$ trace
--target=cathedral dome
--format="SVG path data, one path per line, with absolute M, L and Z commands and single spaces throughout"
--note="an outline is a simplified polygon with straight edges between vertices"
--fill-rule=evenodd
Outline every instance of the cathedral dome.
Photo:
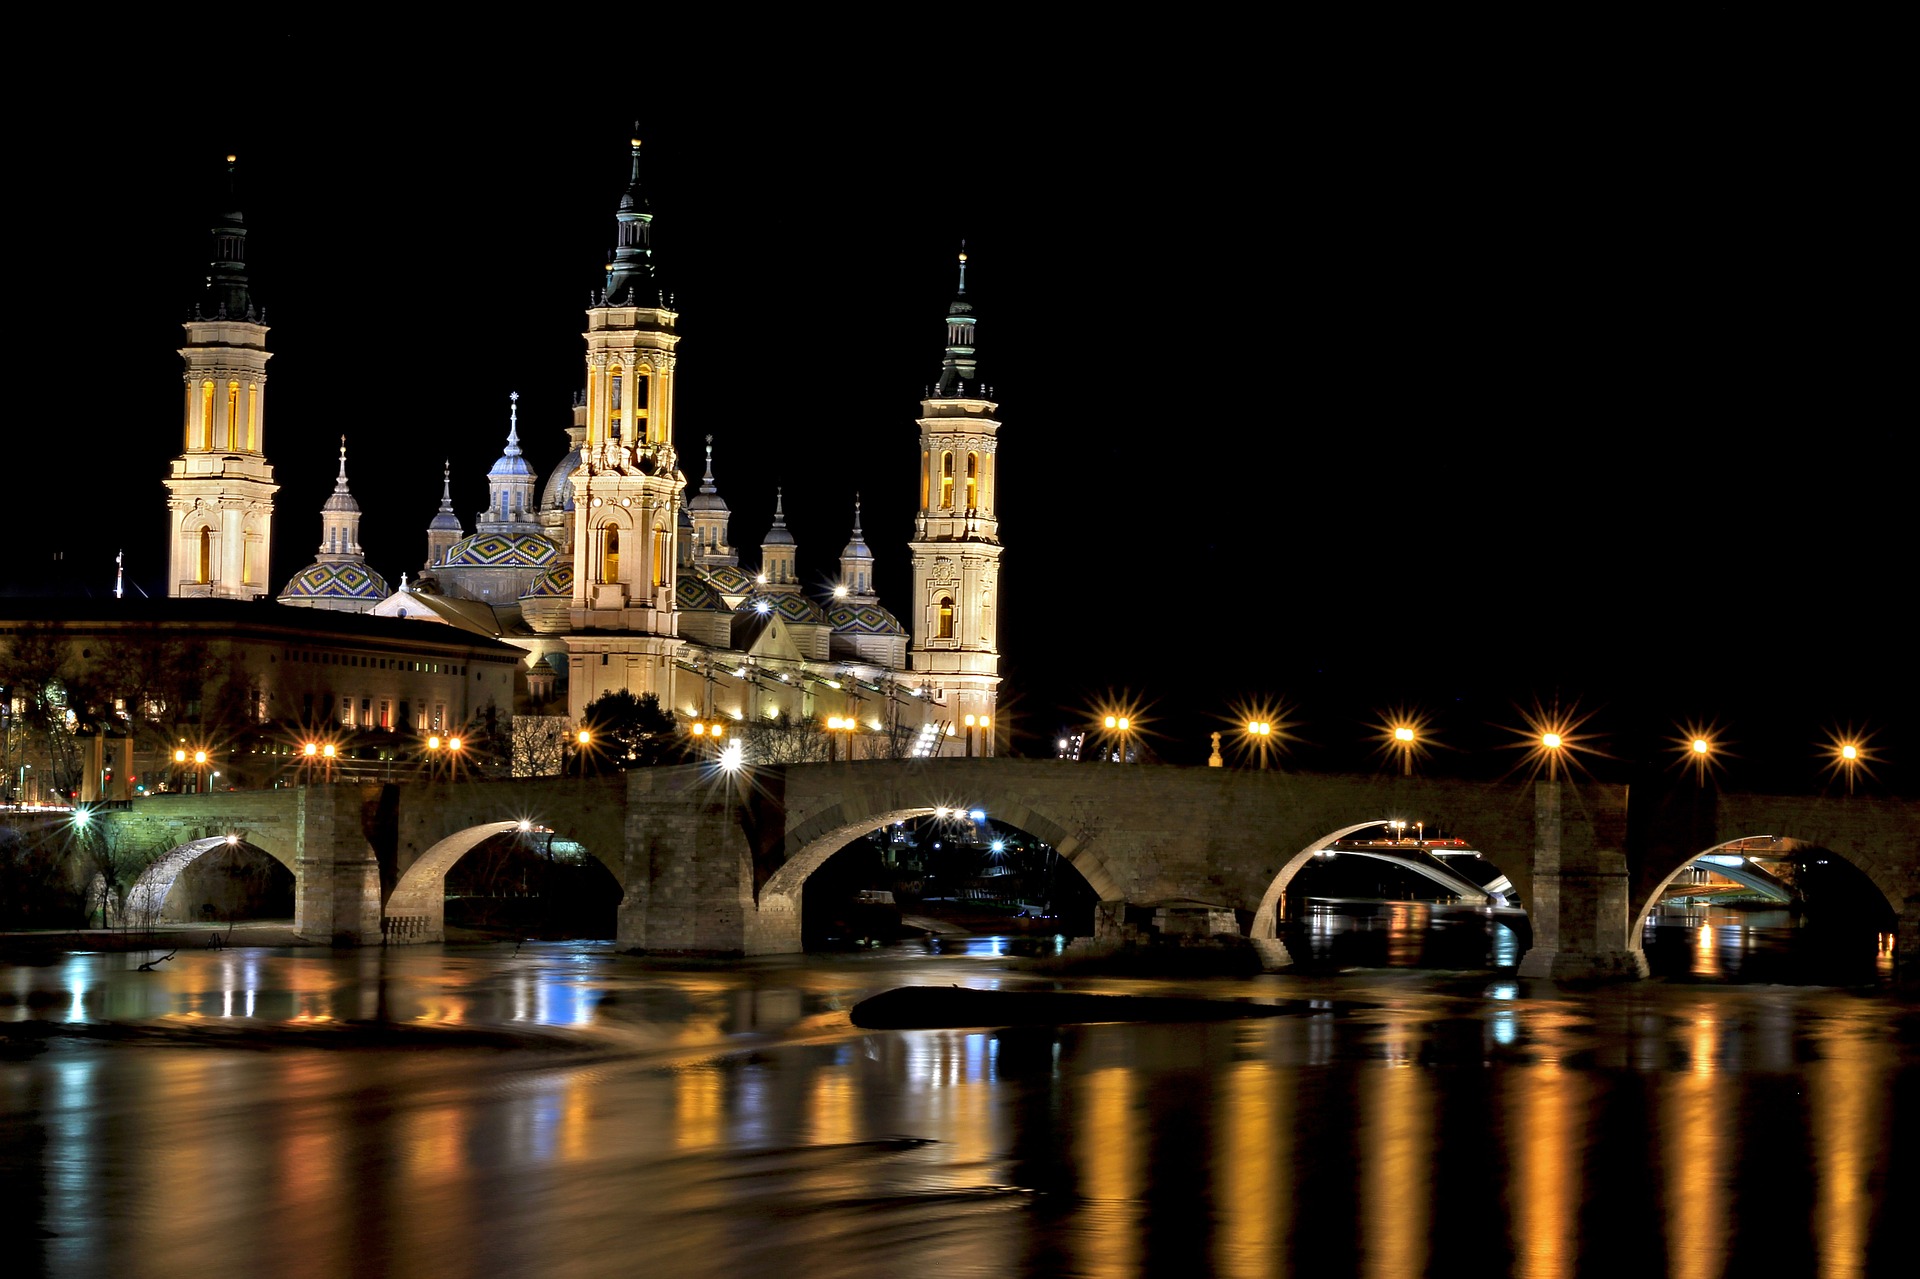
M 360 561 L 315 563 L 297 573 L 277 599 L 284 603 L 310 603 L 324 600 L 345 603 L 364 601 L 368 607 L 386 597 L 390 593 L 383 578 Z
M 799 593 L 771 593 L 753 596 L 742 603 L 734 612 L 741 615 L 775 615 L 795 624 L 825 625 L 827 621 L 826 613 L 817 603 Z
M 544 567 L 555 562 L 561 554 L 554 542 L 539 533 L 478 533 L 455 542 L 437 567 L 506 568 Z
M 834 604 L 826 610 L 826 616 L 836 635 L 865 635 L 906 636 L 905 628 L 890 611 L 873 601 L 842 601 Z
M 571 564 L 561 563 L 537 575 L 520 598 L 524 600 L 531 599 L 562 598 L 571 600 L 574 580 L 574 569 Z
M 719 590 L 694 574 L 682 574 L 676 581 L 676 606 L 683 611 L 710 611 L 727 612 L 728 608 Z
M 747 594 L 755 589 L 756 583 L 752 575 L 735 565 L 722 565 L 709 570 L 705 578 L 717 589 L 728 594 Z
M 550 474 L 543 487 L 538 506 L 541 512 L 570 511 L 574 506 L 574 494 L 571 475 L 581 462 L 581 448 L 576 444 L 561 460 Z

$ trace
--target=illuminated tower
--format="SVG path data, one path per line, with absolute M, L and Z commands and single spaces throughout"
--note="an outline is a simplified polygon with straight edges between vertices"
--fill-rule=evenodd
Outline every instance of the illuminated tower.
M 267 593 L 275 483 L 264 453 L 264 398 L 268 329 L 251 301 L 245 265 L 246 226 L 235 195 L 235 157 L 228 156 L 228 209 L 212 226 L 213 254 L 204 295 L 184 325 L 184 445 L 166 480 L 170 526 L 168 592 L 173 597 L 255 598 Z
M 600 693 L 622 688 L 668 696 L 673 654 L 677 649 L 676 544 L 684 480 L 672 442 L 676 316 L 657 276 L 650 243 L 652 215 L 640 185 L 640 139 L 633 138 L 631 179 L 617 209 L 618 239 L 603 290 L 587 310 L 585 435 L 573 479 L 573 578 L 570 703 L 575 714 Z
M 706 469 L 698 493 L 687 501 L 694 537 L 692 562 L 705 569 L 738 565 L 738 556 L 729 542 L 730 509 L 724 499 L 719 496 L 713 473 L 713 456 L 712 435 L 706 436 Z
M 450 490 L 450 459 L 443 464 L 443 492 L 438 511 L 430 522 L 427 531 L 428 552 L 426 565 L 429 569 L 443 562 L 448 550 L 464 537 L 464 528 L 453 508 Z
M 362 511 L 350 491 L 346 468 L 346 438 L 341 436 L 339 469 L 334 490 L 321 507 L 323 534 L 316 561 L 296 574 L 277 598 L 280 604 L 340 611 L 366 612 L 389 594 L 384 579 L 367 565 L 357 534 Z
M 998 540 L 995 456 L 999 423 L 993 415 L 997 407 L 977 380 L 973 309 L 965 294 L 966 255 L 959 255 L 959 288 L 947 315 L 947 344 L 939 381 L 922 404 L 920 502 L 912 544 L 913 604 L 909 660 L 914 682 L 928 689 L 943 707 L 949 725 L 963 725 L 966 715 L 995 717 L 998 682 L 998 568 L 1002 548 Z M 992 754 L 994 733 L 989 731 L 975 744 L 975 752 Z

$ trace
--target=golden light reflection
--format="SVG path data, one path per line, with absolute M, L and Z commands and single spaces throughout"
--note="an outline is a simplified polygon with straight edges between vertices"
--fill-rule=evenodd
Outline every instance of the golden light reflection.
M 1225 1077 L 1214 1116 L 1216 1193 L 1222 1219 L 1214 1240 L 1214 1272 L 1235 1279 L 1253 1279 L 1281 1272 L 1291 1234 L 1291 1172 L 1294 1162 L 1290 1100 L 1296 1091 L 1295 1072 L 1278 1070 L 1261 1060 L 1235 1062 Z
M 1555 1062 L 1513 1071 L 1508 1082 L 1509 1139 L 1515 1176 L 1508 1195 L 1512 1204 L 1514 1274 L 1529 1279 L 1563 1279 L 1574 1274 L 1578 1259 L 1576 1241 L 1584 1153 L 1580 1141 L 1591 1088 L 1583 1073 L 1564 1070 Z
M 1722 967 L 1717 943 L 1718 935 L 1712 921 L 1712 909 L 1706 908 L 1696 932 L 1695 945 L 1692 952 L 1690 969 L 1693 974 L 1700 976 L 1717 977 L 1722 975 Z
M 1731 1194 L 1727 1173 L 1725 1118 L 1732 1109 L 1724 1091 L 1736 1082 L 1715 1076 L 1721 1047 L 1721 1027 L 1713 1017 L 1696 1017 L 1687 1038 L 1691 1066 L 1686 1074 L 1662 1077 L 1659 1098 L 1667 1220 L 1667 1273 L 1675 1279 L 1716 1279 L 1724 1273 L 1727 1230 L 1727 1207 Z
M 1889 1121 L 1883 1106 L 1891 1091 L 1890 1058 L 1883 1026 L 1875 1024 L 1872 1014 L 1855 1013 L 1851 1021 L 1828 1021 L 1818 1048 L 1821 1055 L 1808 1074 L 1810 1134 L 1815 1182 L 1814 1237 L 1821 1279 L 1867 1275 L 1867 1249 L 1874 1202 L 1873 1180 L 1883 1164 L 1883 1145 Z
M 855 1117 L 855 1088 L 850 1069 L 844 1066 L 822 1067 L 816 1074 L 810 1105 L 811 1142 L 823 1145 L 842 1145 L 854 1141 L 858 1135 Z
M 1426 1072 L 1408 1064 L 1362 1069 L 1360 1081 L 1361 1124 L 1356 1154 L 1361 1166 L 1362 1273 L 1375 1279 L 1414 1279 L 1427 1273 L 1431 1236 L 1434 1155 L 1432 1125 L 1435 1104 Z
M 683 1150 L 705 1149 L 719 1144 L 723 1131 L 723 1081 L 719 1071 L 709 1067 L 682 1069 L 675 1075 L 673 1140 L 676 1148 Z
M 1100 1279 L 1133 1279 L 1141 1273 L 1142 1246 L 1138 1202 L 1142 1187 L 1144 1124 L 1135 1112 L 1138 1085 L 1130 1068 L 1111 1067 L 1092 1072 L 1084 1081 L 1086 1123 L 1077 1126 L 1076 1143 L 1085 1177 L 1084 1196 L 1088 1201 L 1080 1256 L 1085 1274 Z

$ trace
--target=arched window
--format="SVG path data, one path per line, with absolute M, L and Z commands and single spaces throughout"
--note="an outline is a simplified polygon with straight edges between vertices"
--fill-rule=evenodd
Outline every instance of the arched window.
M 922 511 L 929 507 L 930 484 L 930 471 L 929 456 L 927 452 L 923 451 L 921 474 L 922 485 L 921 502 Z
M 651 428 L 650 405 L 650 374 L 646 369 L 639 369 L 634 376 L 632 415 L 634 422 L 634 437 L 636 441 L 653 442 L 655 437 Z
M 952 452 L 944 452 L 942 456 L 941 485 L 941 496 L 940 505 L 942 509 L 951 509 L 953 505 L 953 491 L 955 475 L 955 460 Z
M 237 448 L 239 444 L 240 419 L 239 412 L 239 383 L 231 380 L 228 385 L 226 418 L 225 447 L 229 449 Z
M 211 450 L 213 446 L 214 382 L 206 379 L 202 387 L 202 400 L 200 420 L 200 438 L 199 447 L 204 450 Z
M 195 581 L 202 584 L 210 583 L 211 559 L 211 530 L 204 527 L 199 531 Z
M 978 504 L 979 474 L 979 454 L 971 451 L 968 455 L 966 474 L 966 508 L 970 510 L 976 508 Z
M 258 384 L 249 383 L 247 392 L 246 449 L 250 451 L 258 451 Z
M 669 573 L 669 547 L 666 528 L 657 528 L 653 534 L 652 581 L 654 586 L 661 587 L 667 584 Z
M 619 581 L 620 531 L 617 525 L 610 522 L 603 526 L 602 581 L 611 583 Z
M 954 638 L 954 617 L 953 602 L 950 597 L 942 596 L 937 603 L 937 625 L 936 638 L 949 639 Z
M 623 370 L 616 366 L 610 371 L 609 388 L 609 439 L 614 440 L 622 440 L 623 398 Z

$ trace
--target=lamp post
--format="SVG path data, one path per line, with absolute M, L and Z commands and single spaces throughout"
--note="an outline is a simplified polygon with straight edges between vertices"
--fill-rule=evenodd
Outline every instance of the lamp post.
M 826 722 L 830 744 L 829 763 L 838 760 L 838 743 L 843 736 L 848 739 L 847 757 L 850 763 L 853 758 L 853 751 L 851 735 L 856 726 L 856 721 L 850 717 L 830 716 Z
M 1393 727 L 1393 740 L 1395 748 L 1402 756 L 1403 764 L 1403 775 L 1410 776 L 1412 760 L 1416 747 L 1416 735 L 1412 726 L 1403 724 Z
M 1274 725 L 1268 720 L 1249 720 L 1246 725 L 1246 731 L 1251 749 L 1256 753 L 1260 763 L 1260 768 L 1264 770 L 1267 765 L 1267 755 Z
M 722 721 L 709 718 L 696 720 L 690 724 L 689 731 L 702 755 L 710 753 L 717 755 L 723 748 L 723 744 L 726 734 L 726 724 Z
M 587 753 L 592 741 L 592 735 L 589 729 L 582 728 L 575 734 L 577 774 L 582 780 L 586 775 L 586 761 Z
M 1104 717 L 1103 726 L 1111 734 L 1116 735 L 1120 743 L 1119 760 L 1116 762 L 1125 763 L 1129 762 L 1129 738 L 1131 726 L 1129 716 L 1109 714 Z

